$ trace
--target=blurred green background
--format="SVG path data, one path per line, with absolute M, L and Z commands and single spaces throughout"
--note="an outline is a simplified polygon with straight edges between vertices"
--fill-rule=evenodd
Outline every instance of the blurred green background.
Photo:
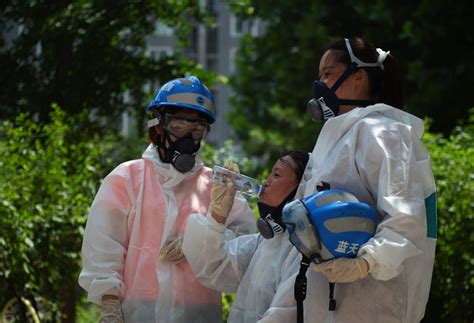
M 204 144 L 200 155 L 207 165 L 220 164 L 227 158 L 239 162 L 243 173 L 263 179 L 278 155 L 285 149 L 313 149 L 320 127 L 310 122 L 305 109 L 323 49 L 331 41 L 342 36 L 362 35 L 381 48 L 391 50 L 401 63 L 405 77 L 408 111 L 426 120 L 426 131 L 423 140 L 433 160 L 433 167 L 439 193 L 437 254 L 429 302 L 423 322 L 472 322 L 474 318 L 473 290 L 474 286 L 473 168 L 474 72 L 474 34 L 472 30 L 473 12 L 468 1 L 449 2 L 437 0 L 429 1 L 265 1 L 261 0 L 223 1 L 241 21 L 259 20 L 265 22 L 265 32 L 257 36 L 250 33 L 242 36 L 236 58 L 236 72 L 231 76 L 221 75 L 198 64 L 184 54 L 190 43 L 191 24 L 199 24 L 212 28 L 217 22 L 207 9 L 212 1 L 100 1 L 6 1 L 0 3 L 0 170 L 0 309 L 13 298 L 30 300 L 45 322 L 96 322 L 99 312 L 96 307 L 85 302 L 84 294 L 77 284 L 82 236 L 88 209 L 102 178 L 119 162 L 140 157 L 147 144 L 145 133 L 145 107 L 161 82 L 180 76 L 195 74 L 212 87 L 225 86 L 232 88 L 232 109 L 226 118 L 236 134 L 222 145 Z M 172 55 L 158 58 L 145 55 L 147 36 L 153 32 L 158 19 L 175 30 L 181 50 Z M 120 131 L 121 117 L 125 111 L 135 119 L 136 130 L 125 136 Z M 20 315 L 18 322 L 27 320 L 27 307 L 18 300 Z M 232 301 L 232 294 L 223 297 L 226 316 Z M 12 39 L 9 31 L 19 26 L 22 31 Z M 124 101 L 124 92 L 130 99 Z

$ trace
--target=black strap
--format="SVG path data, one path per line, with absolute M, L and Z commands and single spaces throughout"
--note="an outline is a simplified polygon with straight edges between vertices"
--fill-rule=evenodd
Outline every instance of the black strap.
M 300 263 L 300 269 L 298 275 L 296 276 L 294 290 L 294 295 L 297 305 L 297 323 L 303 323 L 304 319 L 303 303 L 306 297 L 307 288 L 307 284 L 306 273 L 308 268 L 310 264 L 310 259 L 304 256 L 303 257 Z
M 336 301 L 334 298 L 334 291 L 335 283 L 333 282 L 329 282 L 329 311 L 334 311 L 336 308 Z
M 330 92 L 331 90 L 334 94 L 338 88 L 345 80 L 347 78 L 354 72 L 356 71 L 358 67 L 357 63 L 353 62 L 348 66 L 344 72 L 339 78 L 333 85 L 330 90 Z
M 330 91 L 334 93 L 335 93 L 339 86 L 354 72 L 359 68 L 357 64 L 358 63 L 352 62 L 346 69 L 345 71 L 339 78 L 331 88 Z M 362 100 L 342 99 L 338 99 L 339 104 L 342 105 L 352 105 L 356 106 L 365 107 L 369 105 L 375 104 L 377 102 L 370 100 Z
M 356 100 L 343 99 L 339 100 L 339 102 L 340 105 L 349 105 L 361 107 L 366 107 L 366 106 L 375 104 L 376 102 L 372 100 Z
M 329 190 L 331 187 L 330 183 L 323 181 L 321 181 L 321 185 L 317 185 L 316 187 L 318 192 L 320 192 L 325 190 Z

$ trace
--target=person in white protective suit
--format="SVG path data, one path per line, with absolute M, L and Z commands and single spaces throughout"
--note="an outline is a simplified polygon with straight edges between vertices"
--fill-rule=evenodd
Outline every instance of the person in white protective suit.
M 404 102 L 397 62 L 391 54 L 375 47 L 361 38 L 351 38 L 338 41 L 329 46 L 321 59 L 319 67 L 319 80 L 314 82 L 313 98 L 308 104 L 308 110 L 314 121 L 326 121 L 320 133 L 296 196 L 300 198 L 311 195 L 323 186 L 350 191 L 362 202 L 369 204 L 377 210 L 378 220 L 375 236 L 360 247 L 357 258 L 340 258 L 312 266 L 313 270 L 307 271 L 308 289 L 304 307 L 304 322 L 384 322 L 419 322 L 423 317 L 429 293 L 434 261 L 437 231 L 436 214 L 436 192 L 430 158 L 420 140 L 423 130 L 422 120 L 401 110 Z M 328 311 L 329 282 L 335 282 L 334 297 L 337 303 L 335 310 Z
M 121 163 L 105 178 L 92 204 L 86 226 L 82 249 L 82 260 L 83 266 L 78 282 L 87 292 L 88 300 L 102 306 L 101 322 L 218 322 L 222 319 L 221 294 L 200 284 L 193 273 L 181 250 L 182 238 L 189 215 L 196 212 L 206 214 L 211 200 L 211 169 L 205 167 L 200 159 L 196 157 L 201 141 L 210 129 L 210 124 L 216 119 L 212 94 L 198 78 L 193 76 L 170 81 L 163 85 L 147 108 L 153 118 L 148 122 L 150 143 L 141 159 Z M 245 199 L 240 195 L 235 198 L 235 202 L 225 225 L 231 236 L 256 232 L 254 216 Z
M 296 303 L 292 293 L 281 293 L 293 286 L 299 263 L 292 260 L 302 258 L 292 246 L 282 228 L 281 213 L 283 206 L 293 198 L 309 157 L 308 153 L 300 151 L 292 151 L 282 155 L 276 163 L 264 184 L 264 190 L 259 199 L 258 205 L 262 226 L 269 230 L 261 229 L 267 235 L 274 236 L 273 239 L 266 239 L 260 234 L 244 235 L 230 240 L 223 224 L 228 213 L 234 193 L 232 183 L 227 186 L 215 184 L 213 190 L 215 190 L 213 208 L 210 215 L 194 214 L 189 218 L 183 242 L 183 251 L 199 281 L 208 287 L 227 292 L 237 292 L 227 322 L 243 323 L 266 322 L 290 322 L 296 316 Z M 228 168 L 238 171 L 237 164 L 227 164 Z

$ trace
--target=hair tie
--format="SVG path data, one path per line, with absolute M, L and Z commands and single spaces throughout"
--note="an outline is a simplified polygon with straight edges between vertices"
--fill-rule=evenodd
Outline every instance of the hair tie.
M 384 70 L 384 66 L 383 63 L 386 58 L 390 53 L 390 51 L 384 51 L 380 48 L 376 48 L 377 53 L 379 54 L 377 59 L 377 63 L 379 67 L 383 70 Z

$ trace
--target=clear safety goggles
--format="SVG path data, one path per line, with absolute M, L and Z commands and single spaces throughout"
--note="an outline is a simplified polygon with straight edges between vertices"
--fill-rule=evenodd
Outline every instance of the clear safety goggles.
M 287 228 L 290 238 L 290 242 L 305 256 L 313 260 L 319 254 L 321 247 L 319 238 L 313 225 L 309 219 L 307 210 L 302 201 L 296 200 L 285 205 L 282 214 L 282 219 Z
M 190 134 L 191 134 L 194 139 L 200 139 L 206 136 L 207 132 L 209 131 L 210 125 L 209 121 L 202 119 L 191 119 L 184 117 L 180 116 L 176 116 L 172 114 L 164 114 L 164 128 L 170 133 L 176 137 L 180 139 Z

